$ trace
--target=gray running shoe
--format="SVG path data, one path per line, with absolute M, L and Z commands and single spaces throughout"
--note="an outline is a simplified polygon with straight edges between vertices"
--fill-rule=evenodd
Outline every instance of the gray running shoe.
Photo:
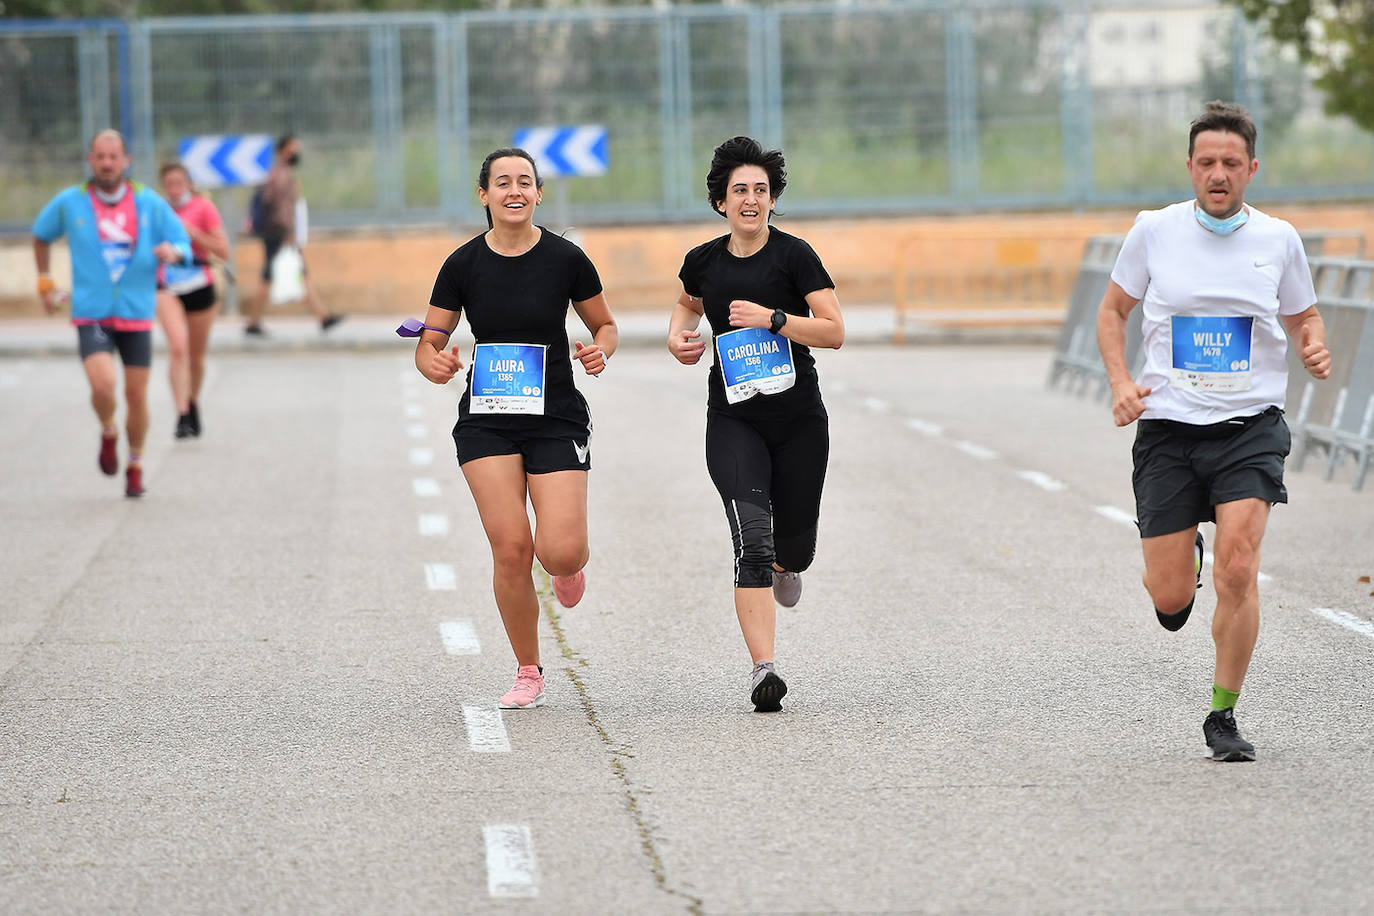
M 773 662 L 760 662 L 755 665 L 751 681 L 751 702 L 755 705 L 755 712 L 775 712 L 781 710 L 781 701 L 787 692 L 787 685 L 777 673 Z
M 776 602 L 780 605 L 787 608 L 795 607 L 799 601 L 802 591 L 802 581 L 800 573 L 774 570 L 772 574 L 772 586 Z

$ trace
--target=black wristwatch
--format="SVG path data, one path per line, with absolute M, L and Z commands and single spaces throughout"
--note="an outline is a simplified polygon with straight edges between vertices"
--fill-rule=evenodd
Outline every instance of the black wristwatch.
M 788 314 L 782 308 L 775 308 L 772 314 L 770 325 L 770 332 L 777 335 L 785 324 L 788 318 Z

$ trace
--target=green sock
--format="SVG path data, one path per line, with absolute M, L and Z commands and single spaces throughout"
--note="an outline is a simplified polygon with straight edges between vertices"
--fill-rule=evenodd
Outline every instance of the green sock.
M 1239 696 L 1239 691 L 1234 691 L 1228 690 L 1219 686 L 1214 683 L 1213 688 L 1211 709 L 1218 710 L 1233 709 Z

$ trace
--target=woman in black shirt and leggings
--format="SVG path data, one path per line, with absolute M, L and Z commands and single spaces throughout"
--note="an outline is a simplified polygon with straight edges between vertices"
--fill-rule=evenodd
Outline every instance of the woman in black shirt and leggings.
M 584 567 L 588 560 L 587 473 L 590 467 L 591 418 L 585 401 L 574 386 L 572 360 L 578 360 L 588 375 L 600 375 L 618 343 L 618 333 L 594 265 L 579 247 L 532 222 L 543 189 L 534 161 L 526 151 L 507 147 L 488 155 L 479 174 L 479 194 L 491 228 L 451 253 L 438 274 L 416 354 L 416 367 L 434 384 L 447 384 L 462 367 L 458 347 L 444 348 L 464 311 L 476 341 L 454 434 L 458 461 L 475 500 L 493 554 L 495 598 L 519 667 L 513 688 L 499 701 L 502 708 L 518 709 L 541 705 L 544 699 L 538 640 L 539 603 L 530 572 L 535 556 L 552 577 L 555 595 L 564 606 L 575 606 L 585 590 Z M 578 343 L 571 354 L 565 324 L 569 301 L 590 332 L 591 344 Z M 535 532 L 531 533 L 526 507 L 526 492 L 537 516 Z
M 801 596 L 801 577 L 814 558 L 820 502 L 828 456 L 828 423 L 810 347 L 840 348 L 845 329 L 833 282 L 808 243 L 768 225 L 787 180 L 783 155 L 747 137 L 735 137 L 716 148 L 706 182 L 709 202 L 729 223 L 729 233 L 688 251 L 679 275 L 683 288 L 670 322 L 668 349 L 683 365 L 697 364 L 707 347 L 696 328 L 704 314 L 713 332 L 715 354 L 709 373 L 706 452 L 708 471 L 723 500 L 734 544 L 736 612 L 754 664 L 750 698 L 758 712 L 777 711 L 788 688 L 774 667 L 775 603 L 792 608 Z

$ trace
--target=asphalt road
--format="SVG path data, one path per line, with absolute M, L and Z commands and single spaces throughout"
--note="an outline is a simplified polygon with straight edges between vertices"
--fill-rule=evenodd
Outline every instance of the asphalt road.
M 515 666 L 490 594 L 490 557 L 448 438 L 457 392 L 424 383 L 403 351 L 216 355 L 204 400 L 205 437 L 174 443 L 170 400 L 159 372 L 144 501 L 95 469 L 96 433 L 75 359 L 0 359 L 0 912 L 492 912 L 1303 911 L 1367 909 L 1374 898 L 1370 672 L 1374 642 L 1374 496 L 1350 490 L 1348 467 L 1327 483 L 1313 470 L 1289 475 L 1291 504 L 1274 510 L 1265 546 L 1262 636 L 1237 714 L 1260 760 L 1223 766 L 1204 759 L 1201 726 L 1210 694 L 1212 588 L 1181 633 L 1162 631 L 1142 589 L 1129 483 L 1129 432 L 1113 429 L 1106 407 L 1043 388 L 1050 353 L 1041 347 L 866 347 L 819 355 L 833 438 L 819 549 L 799 607 L 779 613 L 778 666 L 791 688 L 780 715 L 753 715 L 747 702 L 749 662 L 732 613 L 728 527 L 702 463 L 704 367 L 680 368 L 660 349 L 624 350 L 601 379 L 581 382 L 596 417 L 591 496 L 593 552 L 585 601 L 543 621 L 548 706 L 498 714 Z

